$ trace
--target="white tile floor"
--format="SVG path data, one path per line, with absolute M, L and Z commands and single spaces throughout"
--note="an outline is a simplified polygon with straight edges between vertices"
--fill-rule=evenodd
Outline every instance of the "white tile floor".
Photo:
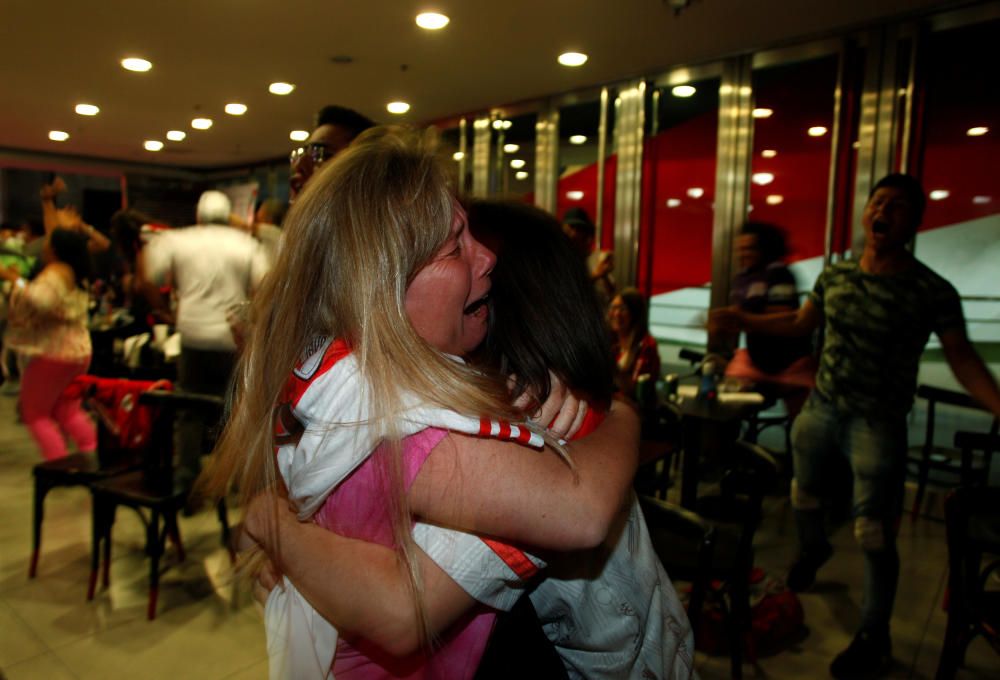
M 227 553 L 219 546 L 218 524 L 212 511 L 180 520 L 188 558 L 181 564 L 168 552 L 156 621 L 145 620 L 148 566 L 142 552 L 143 528 L 131 511 L 121 510 L 115 526 L 111 586 L 89 603 L 85 598 L 89 570 L 90 496 L 84 489 L 55 489 L 47 500 L 38 578 L 28 580 L 32 491 L 31 468 L 38 460 L 37 450 L 22 426 L 15 424 L 13 398 L 0 396 L 0 667 L 9 680 L 111 678 L 239 680 L 266 679 L 265 645 L 260 617 L 246 592 L 238 589 L 229 581 Z M 905 520 L 900 534 L 902 577 L 893 625 L 895 666 L 892 677 L 931 678 L 936 668 L 946 619 L 940 605 L 946 577 L 946 553 L 943 524 L 923 519 L 912 525 Z M 861 557 L 847 528 L 835 535 L 836 554 L 821 573 L 816 590 L 801 597 L 810 634 L 792 649 L 745 668 L 747 677 L 780 678 L 825 678 L 829 660 L 848 643 L 859 613 Z M 780 575 L 794 552 L 792 517 L 784 501 L 774 499 L 758 539 L 758 565 Z M 1000 678 L 1000 658 L 981 639 L 971 645 L 962 678 Z M 729 677 L 728 658 L 699 655 L 699 671 L 705 680 Z

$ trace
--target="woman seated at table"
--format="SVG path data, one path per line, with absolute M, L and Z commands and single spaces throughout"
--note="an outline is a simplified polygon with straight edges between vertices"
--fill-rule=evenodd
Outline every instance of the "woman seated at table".
M 744 224 L 737 239 L 737 249 L 742 269 L 735 278 L 731 294 L 732 303 L 745 313 L 764 314 L 798 309 L 799 301 L 795 276 L 784 263 L 787 247 L 784 232 L 777 226 L 765 223 L 749 222 Z M 726 375 L 761 384 L 766 389 L 767 385 L 791 387 L 776 390 L 784 398 L 790 415 L 794 416 L 800 410 L 809 389 L 814 386 L 815 366 L 810 338 L 787 338 L 760 334 L 746 333 L 746 349 L 738 349 L 726 370 Z
M 219 447 L 217 481 L 234 478 L 245 497 L 286 488 L 300 518 L 314 518 L 323 527 L 396 547 L 391 567 L 411 605 L 400 612 L 394 601 L 354 588 L 347 590 L 346 616 L 363 619 L 358 625 L 344 625 L 333 667 L 336 676 L 468 677 L 476 667 L 493 621 L 489 612 L 472 608 L 478 587 L 499 590 L 468 560 L 508 558 L 528 570 L 532 562 L 517 550 L 471 536 L 463 543 L 444 530 L 429 527 L 420 545 L 466 567 L 472 581 L 465 590 L 438 567 L 419 559 L 410 530 L 412 513 L 433 515 L 441 523 L 557 549 L 576 549 L 601 544 L 615 522 L 634 473 L 637 425 L 634 415 L 615 407 L 603 425 L 572 449 L 575 473 L 560 457 L 493 440 L 446 433 L 435 419 L 483 424 L 482 413 L 516 420 L 521 412 L 510 404 L 505 384 L 455 360 L 478 346 L 486 333 L 489 274 L 495 258 L 468 233 L 464 213 L 449 191 L 444 167 L 418 135 L 379 129 L 365 133 L 312 180 L 288 216 L 289 241 L 254 302 L 253 333 L 241 361 L 234 407 Z M 275 508 L 255 535 L 288 570 L 296 520 Z M 586 411 L 573 406 L 557 419 L 556 431 L 563 434 Z M 425 653 L 428 631 L 445 630 L 456 621 L 433 656 Z M 338 557 L 331 553 L 320 572 L 309 572 L 322 586 Z M 309 655 L 322 648 L 319 673 L 326 673 L 333 650 L 309 644 Z M 352 567 L 365 573 L 378 565 L 366 560 Z M 420 596 L 451 588 L 452 598 Z M 313 601 L 307 580 L 294 583 Z M 387 606 L 396 625 L 372 622 L 384 622 Z M 515 429 L 500 423 L 501 434 Z M 260 425 L 274 422 L 275 432 Z
M 625 288 L 612 301 L 608 315 L 613 336 L 617 367 L 617 383 L 620 390 L 631 397 L 636 397 L 636 388 L 641 376 L 649 376 L 654 382 L 660 378 L 660 362 L 657 343 L 648 330 L 648 300 L 635 288 Z

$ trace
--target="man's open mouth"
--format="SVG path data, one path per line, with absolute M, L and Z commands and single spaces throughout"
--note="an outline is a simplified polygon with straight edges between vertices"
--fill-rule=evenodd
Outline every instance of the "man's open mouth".
M 487 305 L 489 299 L 489 295 L 488 293 L 472 303 L 465 308 L 464 313 L 466 315 L 472 315 L 477 313 Z
M 877 234 L 882 235 L 887 234 L 889 230 L 889 225 L 883 221 L 879 220 L 874 222 L 872 226 L 872 230 L 873 234 Z

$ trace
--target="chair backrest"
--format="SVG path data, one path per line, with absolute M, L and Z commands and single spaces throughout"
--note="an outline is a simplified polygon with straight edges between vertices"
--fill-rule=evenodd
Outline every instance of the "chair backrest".
M 155 488 L 170 489 L 173 484 L 173 436 L 174 422 L 178 411 L 182 409 L 194 409 L 210 417 L 208 419 L 221 418 L 225 405 L 224 399 L 215 395 L 176 391 L 150 390 L 139 395 L 139 403 L 154 409 L 151 443 L 143 449 L 142 466 L 145 484 Z
M 954 442 L 955 447 L 961 451 L 961 485 L 966 486 L 972 486 L 980 483 L 984 485 L 988 484 L 991 461 L 993 454 L 1000 452 L 1000 418 L 994 418 L 990 432 L 986 433 L 982 432 L 959 431 L 955 433 Z M 983 465 L 978 475 L 974 473 L 973 460 L 975 451 L 983 452 Z
M 937 404 L 943 404 L 968 409 L 982 411 L 987 411 L 980 403 L 965 393 L 920 383 L 916 393 L 917 397 L 927 401 L 926 423 L 924 447 L 928 452 L 934 447 L 935 422 L 937 413 Z
M 974 612 L 988 572 L 1000 568 L 1000 562 L 994 562 L 984 573 L 980 573 L 980 563 L 984 552 L 1000 554 L 1000 487 L 960 487 L 951 492 L 945 500 L 945 514 L 949 560 L 949 606 L 961 607 L 968 612 Z
M 768 451 L 759 445 L 741 440 L 733 442 L 731 450 L 732 455 L 730 465 L 720 482 L 720 492 L 725 497 L 745 496 L 750 498 L 758 521 L 763 498 L 769 493 L 773 491 L 779 476 L 777 461 Z
M 676 539 L 680 538 L 689 544 L 697 546 L 697 557 L 691 594 L 688 603 L 688 616 L 692 629 L 697 635 L 700 630 L 700 618 L 708 584 L 708 578 L 714 555 L 716 532 L 714 527 L 695 513 L 679 506 L 644 495 L 639 495 L 639 503 L 643 513 L 654 549 L 662 563 L 669 564 L 676 555 Z

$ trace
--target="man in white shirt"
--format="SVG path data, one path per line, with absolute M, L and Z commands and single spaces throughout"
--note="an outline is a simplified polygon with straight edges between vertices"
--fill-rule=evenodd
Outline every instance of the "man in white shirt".
M 159 234 L 142 251 L 145 262 L 145 277 L 155 285 L 171 284 L 177 300 L 176 327 L 181 336 L 181 351 L 178 367 L 178 386 L 179 390 L 224 396 L 235 364 L 237 346 L 230 326 L 229 315 L 247 302 L 251 293 L 261 281 L 269 266 L 265 251 L 254 238 L 242 230 L 229 226 L 231 203 L 224 193 L 207 190 L 198 200 L 196 225 Z M 175 428 L 175 450 L 178 457 L 175 473 L 175 488 L 188 492 L 199 472 L 206 425 L 201 413 L 183 410 L 178 415 Z

